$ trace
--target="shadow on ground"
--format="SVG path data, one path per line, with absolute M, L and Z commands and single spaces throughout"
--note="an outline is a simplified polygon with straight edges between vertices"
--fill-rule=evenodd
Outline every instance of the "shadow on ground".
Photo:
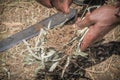
M 89 55 L 89 56 L 85 58 L 85 57 L 78 56 L 77 58 L 73 59 L 72 60 L 70 64 L 66 70 L 66 71 L 63 78 L 61 78 L 61 71 L 63 70 L 58 67 L 57 66 L 56 70 L 53 71 L 55 72 L 49 73 L 51 72 L 46 72 L 48 71 L 47 67 L 46 70 L 40 70 L 37 75 L 36 80 L 43 80 L 41 79 L 46 80 L 47 78 L 51 78 L 53 80 L 94 80 L 92 79 L 91 79 L 85 76 L 86 72 L 85 68 L 88 68 L 98 64 L 106 60 L 112 56 L 113 54 L 118 55 L 120 55 L 120 42 L 108 42 L 110 43 L 106 43 L 92 46 L 93 47 L 87 48 L 89 49 L 85 51 L 90 54 Z M 100 79 L 97 80 L 106 80 L 110 78 L 108 75 L 107 77 L 107 73 L 105 77 L 105 75 L 98 78 Z M 118 76 L 113 79 L 110 80 L 119 80 L 120 78 L 119 76 Z M 62 68 L 62 66 L 64 63 L 64 62 L 60 64 L 61 66 Z M 118 75 L 120 74 L 117 74 L 117 76 Z M 117 72 L 119 73 L 119 71 Z M 119 67 L 119 64 L 118 65 Z

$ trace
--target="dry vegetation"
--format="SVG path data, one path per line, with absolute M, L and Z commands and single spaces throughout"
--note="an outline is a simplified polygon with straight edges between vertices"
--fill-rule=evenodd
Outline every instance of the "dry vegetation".
M 43 19 L 57 12 L 55 9 L 49 9 L 45 7 L 44 7 L 35 1 L 33 0 L 0 0 L 0 40 L 18 32 Z M 40 69 L 41 63 L 39 60 L 37 60 L 30 55 L 29 51 L 27 51 L 26 45 L 22 43 L 21 43 L 2 53 L 0 53 L 0 80 L 35 80 L 35 77 L 36 79 L 38 69 Z M 111 44 L 101 48 L 102 47 L 94 47 L 93 45 L 92 49 L 88 49 L 87 52 L 88 53 L 105 53 L 105 54 L 109 53 L 114 55 L 107 56 L 106 60 L 99 64 L 96 63 L 98 59 L 93 57 L 96 57 L 96 55 L 92 55 L 89 59 L 93 62 L 89 64 L 92 65 L 86 68 L 83 67 L 86 72 L 86 76 L 93 80 L 119 80 L 120 78 L 119 73 L 120 75 L 120 56 L 115 54 L 120 54 L 119 44 L 117 44 L 117 50 L 116 47 L 113 45 L 112 44 L 112 48 L 115 47 L 115 48 L 116 49 L 111 51 Z M 58 50 L 62 50 L 63 48 L 64 47 L 60 45 L 62 45 L 70 40 L 75 34 L 76 28 L 75 30 L 72 26 L 68 26 L 70 27 L 67 27 L 60 29 L 59 28 L 51 30 L 48 31 L 49 35 L 47 35 L 47 36 L 49 43 L 45 43 L 47 44 L 47 47 L 53 47 L 57 49 Z M 120 41 L 120 30 L 119 26 L 113 30 L 106 35 L 104 43 L 107 43 L 111 41 Z M 40 38 L 38 36 L 28 40 L 28 42 L 30 45 L 30 47 L 34 48 L 37 40 Z M 76 58 L 75 60 L 73 59 L 71 64 L 78 65 Z M 82 65 L 87 65 L 87 62 L 83 61 L 84 62 L 80 61 Z M 59 66 L 60 70 L 58 69 L 56 70 L 61 71 L 62 66 Z M 78 8 L 74 4 L 73 7 Z M 57 42 L 53 42 L 53 39 L 57 40 L 55 41 Z M 71 47 L 68 47 L 68 48 L 70 51 Z M 80 77 L 80 80 L 84 80 L 83 78 L 81 79 Z M 71 69 L 72 66 L 68 67 Z M 73 47 L 77 45 L 73 45 L 72 48 Z M 64 36 L 68 36 L 69 37 L 64 37 Z M 68 52 L 65 53 L 70 53 L 68 50 Z M 41 80 L 39 77 L 38 80 Z M 94 65 L 94 64 L 98 64 L 97 65 Z M 60 63 L 63 64 L 63 62 Z M 61 40 L 58 39 L 60 38 Z M 78 42 L 73 42 L 76 43 Z

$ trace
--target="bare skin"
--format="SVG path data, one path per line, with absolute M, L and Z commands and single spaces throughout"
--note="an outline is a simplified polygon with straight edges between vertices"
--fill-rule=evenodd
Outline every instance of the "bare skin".
M 118 10 L 119 9 L 113 6 L 110 6 L 106 5 L 108 6 L 103 6 L 95 10 L 91 13 L 88 12 L 85 17 L 86 18 L 82 20 L 78 19 L 76 23 L 77 27 L 78 25 L 80 29 L 84 28 L 85 27 L 89 27 L 89 30 L 85 36 L 83 40 L 81 45 L 80 46 L 81 51 L 83 51 L 89 46 L 97 40 L 104 36 L 106 34 L 112 29 L 116 27 L 115 25 L 118 24 L 120 24 L 120 17 L 115 16 L 115 15 Z
M 51 0 L 36 0 L 36 1 L 49 8 L 52 8 L 54 6 L 51 4 Z
M 69 13 L 70 10 L 69 9 L 70 4 L 71 6 L 72 0 L 52 0 L 53 2 L 52 3 L 56 9 L 65 13 Z
M 73 0 L 35 0 L 37 1 L 43 5 L 49 8 L 55 7 L 58 11 L 60 11 L 64 13 L 69 13 L 69 8 Z
M 120 0 L 117 0 L 115 6 L 103 6 L 95 10 L 91 13 L 88 12 L 86 15 L 84 20 L 82 20 L 78 18 L 78 19 L 75 24 L 81 29 L 83 29 L 85 27 L 89 27 L 89 30 L 85 36 L 83 40 L 81 45 L 80 46 L 81 51 L 87 50 L 85 49 L 88 47 L 97 40 L 99 40 L 101 38 L 111 30 L 117 26 L 114 25 L 120 24 Z M 58 10 L 65 13 L 69 13 L 69 9 L 70 5 L 71 4 L 73 0 L 36 0 L 38 1 L 45 6 L 50 7 L 54 7 Z

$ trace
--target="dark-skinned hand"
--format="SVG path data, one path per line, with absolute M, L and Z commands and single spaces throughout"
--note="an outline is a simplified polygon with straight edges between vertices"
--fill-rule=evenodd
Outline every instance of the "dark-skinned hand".
M 49 8 L 53 8 L 54 7 L 59 11 L 60 11 L 64 13 L 69 13 L 70 9 L 69 8 L 73 0 L 36 0 L 39 2 L 43 5 Z
M 94 10 L 94 11 L 90 13 L 91 12 L 88 12 L 83 20 L 79 19 L 76 21 L 76 25 L 81 29 L 83 29 L 85 27 L 89 27 L 89 31 L 88 31 L 83 39 L 83 40 L 80 46 L 81 51 L 83 51 L 89 46 L 93 43 L 101 38 L 111 30 L 116 27 L 117 24 L 120 24 L 120 17 L 116 16 L 117 11 L 118 13 L 119 8 L 114 7 L 116 6 L 111 6 L 107 5 L 105 6 L 103 6 Z M 118 15 L 120 15 L 119 13 Z

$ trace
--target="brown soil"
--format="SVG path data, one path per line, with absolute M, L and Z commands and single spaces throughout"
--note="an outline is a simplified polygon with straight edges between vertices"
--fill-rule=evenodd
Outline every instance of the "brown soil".
M 76 33 L 77 28 L 72 26 L 73 25 L 64 25 L 66 26 L 61 27 L 63 28 L 59 27 L 52 30 L 49 30 L 47 36 L 46 35 L 47 41 L 45 44 L 46 48 L 53 48 L 57 50 L 58 51 L 65 51 L 65 54 L 69 54 L 73 52 L 74 51 L 72 51 L 74 47 L 75 47 L 78 42 L 79 41 L 75 41 L 71 44 L 73 45 L 68 46 L 64 45 L 66 44 L 71 40 L 73 40 L 71 39 L 77 36 Z
M 70 72 L 70 71 L 73 72 L 80 68 L 78 68 L 80 66 L 84 69 L 81 70 L 79 71 L 84 73 L 84 71 L 82 70 L 85 70 L 86 74 L 85 72 L 85 76 L 93 80 L 119 80 L 120 78 L 119 73 L 120 75 L 120 58 L 119 54 L 120 54 L 119 48 L 120 48 L 119 44 L 120 40 L 120 26 L 119 26 L 113 30 L 106 35 L 104 39 L 106 40 L 101 44 L 96 44 L 98 45 L 87 49 L 89 50 L 85 51 L 90 54 L 94 53 L 94 55 L 90 55 L 90 57 L 86 58 L 81 58 L 80 56 L 76 59 L 74 60 L 73 58 L 73 62 L 67 71 Z M 33 0 L 18 0 L 20 1 L 12 0 L 0 0 L 0 40 L 18 32 L 39 21 L 57 12 L 55 9 L 49 9 L 45 7 L 44 7 L 35 1 Z M 35 80 L 37 76 L 37 78 L 38 80 L 42 80 L 38 77 L 42 75 L 38 75 L 35 72 L 36 70 L 40 64 L 40 62 L 34 62 L 31 64 L 25 64 L 24 60 L 26 56 L 30 53 L 26 52 L 25 53 L 26 46 L 22 43 L 21 43 L 2 53 L 0 53 L 0 80 Z M 75 28 L 71 26 L 66 26 L 68 27 L 64 27 L 61 29 L 57 28 L 53 30 L 49 31 L 49 36 L 48 34 L 47 38 L 50 38 L 47 46 L 56 48 L 58 50 L 62 50 L 63 48 L 63 46 L 62 45 L 71 39 L 74 35 Z M 34 46 L 36 37 L 33 37 L 35 38 L 29 40 L 29 41 L 33 47 Z M 66 51 L 67 54 L 71 52 L 71 48 L 75 46 L 74 45 L 69 47 L 68 46 L 69 50 L 68 52 Z M 81 77 L 81 75 L 79 76 L 80 80 L 85 80 L 86 78 Z M 77 66 L 77 68 L 75 68 L 74 68 L 76 64 L 75 64 L 76 62 L 79 66 Z M 111 41 L 115 41 L 115 43 L 108 43 Z M 73 6 L 77 8 L 79 8 L 74 5 Z M 102 54 L 102 57 L 98 57 L 101 55 Z M 108 44 L 103 44 L 103 43 L 107 43 Z M 63 36 L 63 33 L 64 34 L 66 35 Z M 67 37 L 63 37 L 65 36 L 69 36 Z M 96 55 L 99 53 L 100 55 Z M 90 59 L 90 63 L 89 61 Z

